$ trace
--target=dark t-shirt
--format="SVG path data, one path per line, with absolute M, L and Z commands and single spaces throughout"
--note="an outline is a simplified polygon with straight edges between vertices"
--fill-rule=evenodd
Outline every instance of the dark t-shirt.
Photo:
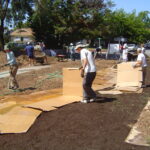
M 34 56 L 33 50 L 34 52 L 34 47 L 32 45 L 28 45 L 28 47 L 27 45 L 25 49 L 26 51 L 28 56 Z
M 96 49 L 96 52 L 100 52 L 101 50 L 98 46 Z

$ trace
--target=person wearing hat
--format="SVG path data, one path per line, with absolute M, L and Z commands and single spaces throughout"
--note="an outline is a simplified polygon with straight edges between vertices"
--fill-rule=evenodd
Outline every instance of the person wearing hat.
M 75 48 L 76 51 L 80 53 L 81 60 L 82 66 L 80 69 L 81 69 L 81 77 L 83 77 L 83 100 L 81 100 L 82 103 L 86 103 L 95 101 L 96 99 L 96 94 L 93 90 L 92 88 L 92 84 L 96 76 L 96 68 L 93 56 L 91 52 L 86 48 L 85 47 L 84 45 L 77 45 Z
M 46 47 L 44 43 L 45 42 L 40 42 L 40 46 L 42 54 L 44 59 L 44 63 L 47 64 L 48 64 L 48 62 L 46 54 Z
M 136 63 L 132 66 L 135 67 L 142 67 L 143 80 L 142 85 L 143 88 L 146 87 L 145 81 L 147 72 L 146 69 L 147 71 L 147 65 L 146 58 L 144 54 L 145 53 L 143 53 L 141 48 L 138 48 L 137 51 L 138 55 Z
M 29 41 L 28 43 L 27 41 L 27 47 L 26 45 L 25 50 L 29 59 L 29 66 L 33 66 L 34 64 L 34 48 Z
M 9 45 L 5 45 L 4 47 L 4 51 L 6 54 L 6 56 L 8 64 L 10 67 L 9 71 L 10 75 L 8 84 L 8 88 L 11 89 L 15 90 L 15 89 L 19 88 L 16 78 L 16 76 L 18 68 L 18 63 L 17 65 L 16 59 L 13 52 L 9 47 Z
M 75 61 L 75 50 L 73 44 L 74 43 L 70 43 L 69 49 L 70 59 L 73 61 Z

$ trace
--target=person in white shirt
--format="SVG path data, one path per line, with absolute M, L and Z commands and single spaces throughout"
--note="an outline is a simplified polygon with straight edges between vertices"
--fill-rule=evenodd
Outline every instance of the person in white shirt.
M 146 79 L 146 75 L 147 71 L 146 72 L 147 65 L 146 58 L 144 54 L 142 53 L 142 49 L 140 48 L 137 49 L 138 55 L 137 60 L 134 66 L 135 67 L 142 67 L 143 77 L 142 87 L 146 87 L 145 80 Z
M 9 73 L 10 73 L 9 81 L 8 84 L 8 88 L 11 89 L 15 90 L 16 89 L 19 87 L 16 79 L 17 69 L 18 71 L 18 65 L 16 61 L 16 59 L 14 55 L 13 51 L 11 51 L 9 47 L 7 46 L 9 45 L 5 45 L 4 50 L 4 51 L 6 54 L 7 61 L 10 67 Z
M 75 61 L 75 51 L 73 43 L 70 43 L 69 49 L 70 57 L 72 61 Z
M 123 50 L 122 56 L 122 60 L 123 62 L 127 62 L 128 60 L 128 47 L 126 45 L 125 48 Z
M 143 54 L 145 54 L 145 51 L 144 44 L 140 44 L 142 45 L 140 46 Z
M 77 45 L 75 48 L 76 51 L 80 53 L 81 61 L 82 65 L 81 70 L 81 77 L 83 77 L 83 100 L 81 100 L 82 103 L 86 103 L 96 101 L 96 94 L 93 90 L 92 88 L 92 84 L 96 76 L 96 69 L 95 62 L 93 57 L 92 52 L 91 52 L 86 48 L 82 45 Z

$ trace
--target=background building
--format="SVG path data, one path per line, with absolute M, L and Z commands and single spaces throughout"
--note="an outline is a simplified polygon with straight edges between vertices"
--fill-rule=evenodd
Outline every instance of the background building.
M 17 29 L 10 34 L 11 38 L 11 42 L 17 43 L 21 43 L 34 42 L 35 40 L 32 29 L 30 28 L 20 28 L 22 29 Z

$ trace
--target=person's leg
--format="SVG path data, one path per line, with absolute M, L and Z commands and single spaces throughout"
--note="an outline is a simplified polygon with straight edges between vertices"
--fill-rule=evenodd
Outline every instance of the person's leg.
M 32 64 L 32 61 L 30 57 L 29 58 L 29 66 L 33 65 Z
M 34 66 L 36 64 L 36 60 L 34 56 L 32 56 L 31 60 L 32 58 L 32 65 Z
M 11 89 L 12 89 L 13 85 L 12 84 L 13 75 L 12 77 L 12 66 L 10 66 L 9 69 L 10 77 L 9 75 L 8 88 Z
M 76 60 L 76 56 L 74 52 L 73 54 L 73 56 L 74 62 Z
M 73 52 L 71 55 L 71 60 L 74 61 L 75 61 L 75 56 Z
M 146 72 L 146 67 L 144 67 L 142 68 L 143 80 L 142 85 L 145 86 L 146 73 L 147 71 Z
M 94 92 L 92 88 L 92 84 L 95 78 L 96 74 L 96 72 L 90 72 L 92 73 L 87 73 L 84 78 L 83 81 L 83 99 L 87 99 L 87 100 L 91 98 L 95 98 L 96 97 L 96 93 Z
M 19 87 L 16 79 L 17 69 L 18 71 L 18 65 L 13 65 L 12 68 L 12 88 L 15 89 Z
M 47 56 L 44 56 L 44 61 L 47 65 L 48 63 Z

